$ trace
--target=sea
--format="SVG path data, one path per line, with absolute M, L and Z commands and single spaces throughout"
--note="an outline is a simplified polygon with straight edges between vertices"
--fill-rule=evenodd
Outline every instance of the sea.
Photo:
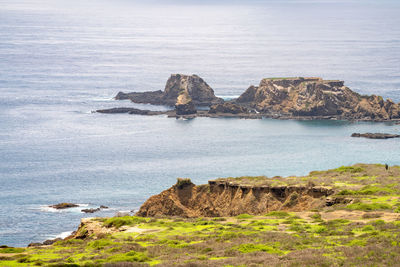
M 276 176 L 305 175 L 314 170 L 322 170 L 358 163 L 400 164 L 400 139 L 374 140 L 349 137 L 354 132 L 373 132 L 400 133 L 400 124 L 336 121 L 257 120 L 222 118 L 200 118 L 181 120 L 164 116 L 146 116 L 122 114 L 97 114 L 94 110 L 115 107 L 135 107 L 162 111 L 169 108 L 114 100 L 116 93 L 163 90 L 168 77 L 173 73 L 198 74 L 213 88 L 217 96 L 229 99 L 237 97 L 251 85 L 257 85 L 263 77 L 317 76 L 326 79 L 341 79 L 353 90 L 363 94 L 376 94 L 400 102 L 400 0 L 329 0 L 211 1 L 189 0 L 185 1 L 85 0 L 0 0 L 0 245 L 19 246 L 65 236 L 76 229 L 82 217 L 105 216 L 135 212 L 147 198 L 172 186 L 178 177 L 190 177 L 195 184 L 202 184 L 213 178 L 255 175 Z M 60 202 L 79 203 L 79 207 L 60 211 L 47 207 Z M 95 214 L 81 213 L 83 207 L 94 208 L 101 205 L 110 207 Z

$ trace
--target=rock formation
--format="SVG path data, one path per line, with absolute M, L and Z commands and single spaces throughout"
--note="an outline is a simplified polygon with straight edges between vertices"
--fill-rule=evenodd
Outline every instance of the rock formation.
M 353 137 L 362 137 L 372 139 L 385 139 L 396 138 L 400 138 L 400 135 L 396 134 L 378 133 L 363 133 L 365 134 L 358 133 L 354 133 L 350 136 Z
M 229 102 L 225 102 L 220 98 L 216 97 L 212 88 L 197 75 L 190 76 L 186 75 L 174 74 L 168 80 L 164 91 L 157 91 L 138 93 L 125 93 L 119 92 L 115 99 L 129 99 L 133 102 L 175 106 L 175 110 L 159 111 L 142 110 L 133 108 L 116 108 L 96 111 L 103 113 L 124 113 L 144 115 L 159 115 L 164 114 L 170 117 L 182 116 L 219 117 L 258 118 L 266 117 L 280 119 L 301 119 L 305 120 L 316 119 L 333 119 L 375 121 L 400 121 L 400 105 L 387 98 L 385 102 L 382 97 L 374 95 L 368 96 L 358 94 L 345 86 L 343 81 L 333 80 L 325 80 L 316 77 L 280 78 L 273 78 L 263 79 L 258 86 L 251 86 L 236 100 Z M 199 110 L 195 112 L 195 105 L 211 106 L 209 111 Z M 183 98 L 178 100 L 180 94 L 184 94 Z
M 176 101 L 175 108 L 176 114 L 177 116 L 186 115 L 190 115 L 198 113 L 194 104 L 193 101 L 186 90 L 182 90 L 180 94 L 177 98 L 177 103 Z
M 261 113 L 272 116 L 307 117 L 305 116 L 324 117 L 330 117 L 339 119 L 362 120 L 388 120 L 400 118 L 400 106 L 389 99 L 384 101 L 382 97 L 374 95 L 370 96 L 363 96 L 351 90 L 345 86 L 343 81 L 331 81 L 313 77 L 309 78 L 275 78 L 263 79 L 258 87 L 251 86 L 235 101 L 239 104 L 245 105 L 254 108 Z
M 188 217 L 205 217 L 234 216 L 245 213 L 254 214 L 264 214 L 275 210 L 298 211 L 307 210 L 326 205 L 326 197 L 334 193 L 332 189 L 319 186 L 281 185 L 263 185 L 253 186 L 237 183 L 233 183 L 223 179 L 209 181 L 208 185 L 195 186 L 188 178 L 183 180 L 178 180 L 177 184 L 157 195 L 150 197 L 141 207 L 137 214 L 139 216 L 155 216 L 162 215 Z
M 178 97 L 182 91 L 186 91 L 193 101 L 194 105 L 206 106 L 210 106 L 210 105 L 224 102 L 221 98 L 216 97 L 213 90 L 203 79 L 196 75 L 191 75 L 173 74 L 167 81 L 164 91 L 137 92 L 127 93 L 119 92 L 115 98 L 119 100 L 125 99 L 129 99 L 133 102 L 138 103 L 147 103 L 157 105 L 164 105 L 175 106 Z
M 50 205 L 49 207 L 56 209 L 64 209 L 76 207 L 80 207 L 79 206 L 78 204 L 70 203 L 57 203 L 59 204 Z
M 122 107 L 118 108 L 114 108 L 108 109 L 96 110 L 96 112 L 101 113 L 111 114 L 116 113 L 124 113 L 142 115 L 158 115 L 165 114 L 165 112 L 159 111 L 144 110 L 133 108 Z
M 248 108 L 233 103 L 225 102 L 227 103 L 212 105 L 210 108 L 209 113 L 213 114 L 222 113 L 238 114 L 245 113 L 249 113 L 249 112 Z

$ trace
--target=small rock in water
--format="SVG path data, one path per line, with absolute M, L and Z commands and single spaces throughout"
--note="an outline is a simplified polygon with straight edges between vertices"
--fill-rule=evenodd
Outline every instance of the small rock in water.
M 81 212 L 88 213 L 93 213 L 101 210 L 102 209 L 109 209 L 107 208 L 109 207 L 102 205 L 98 208 L 92 208 L 86 209 L 82 209 Z
M 383 139 L 396 138 L 400 138 L 400 135 L 395 134 L 379 133 L 363 133 L 365 134 L 358 133 L 354 133 L 350 136 L 353 137 L 362 137 L 372 139 Z
M 76 207 L 80 207 L 79 206 L 78 204 L 70 203 L 61 203 L 57 204 L 48 206 L 55 209 L 64 209 Z
M 81 212 L 88 213 L 93 213 L 101 210 L 99 209 L 101 208 L 92 208 L 88 209 L 82 209 Z

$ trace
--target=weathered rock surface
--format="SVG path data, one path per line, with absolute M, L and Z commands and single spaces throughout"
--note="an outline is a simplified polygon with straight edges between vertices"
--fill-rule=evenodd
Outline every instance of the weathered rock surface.
M 103 205 L 102 205 L 98 208 L 94 208 L 82 209 L 81 212 L 88 213 L 94 213 L 100 211 L 102 209 L 108 209 L 108 207 Z
M 42 243 L 38 242 L 28 244 L 28 247 L 33 247 L 46 246 L 54 244 L 56 242 L 63 240 L 62 238 L 55 238 L 57 239 L 52 239 L 46 240 Z
M 197 112 L 196 108 L 192 100 L 187 91 L 183 90 L 182 90 L 180 95 L 177 97 L 177 101 L 175 105 L 175 109 L 176 113 L 177 116 L 186 115 L 196 114 Z
M 396 138 L 400 138 L 400 135 L 396 134 L 378 133 L 362 133 L 364 134 L 358 133 L 354 133 L 350 136 L 353 137 L 362 137 L 372 139 L 385 139 Z
M 295 117 L 299 116 L 329 117 L 339 119 L 362 120 L 391 120 L 400 118 L 400 106 L 389 99 L 384 101 L 382 97 L 374 95 L 370 96 L 364 96 L 354 92 L 344 85 L 344 81 L 330 81 L 312 77 L 308 78 L 277 78 L 263 79 L 258 87 L 254 86 L 250 86 L 236 101 L 237 103 L 251 107 L 264 114 L 272 116 L 284 116 Z
M 137 214 L 139 216 L 155 216 L 162 215 L 188 217 L 195 217 L 234 216 L 245 213 L 252 214 L 264 214 L 271 211 L 281 210 L 290 211 L 302 211 L 326 205 L 326 197 L 334 193 L 332 189 L 319 186 L 270 186 L 266 185 L 260 186 L 252 186 L 237 184 L 222 180 L 209 181 L 208 185 L 204 185 L 196 186 L 188 180 L 178 181 L 177 184 L 157 195 L 150 197 L 140 208 Z
M 241 114 L 239 113 L 249 113 L 249 109 L 243 106 L 237 104 L 226 102 L 227 103 L 212 105 L 210 108 L 209 113 L 213 114 L 220 113 Z
M 173 106 L 176 104 L 178 96 L 180 95 L 182 91 L 186 91 L 193 101 L 195 105 L 209 106 L 218 103 L 223 103 L 222 99 L 215 96 L 214 91 L 203 79 L 196 75 L 191 75 L 173 74 L 167 81 L 164 91 L 138 92 L 127 93 L 119 92 L 115 98 L 119 100 L 125 99 L 129 99 L 133 102 L 138 103 L 147 103 L 157 105 L 166 105 Z
M 78 204 L 70 203 L 59 203 L 57 204 L 48 206 L 55 209 L 64 209 L 76 207 L 80 207 L 79 206 Z

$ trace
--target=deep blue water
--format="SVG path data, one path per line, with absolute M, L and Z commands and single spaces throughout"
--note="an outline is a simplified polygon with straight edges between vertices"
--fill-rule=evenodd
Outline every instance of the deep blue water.
M 352 123 L 336 121 L 298 121 L 219 119 L 201 118 L 185 121 L 158 116 L 154 117 L 96 114 L 92 110 L 117 106 L 132 106 L 130 102 L 111 100 L 118 91 L 141 91 L 162 89 L 170 73 L 196 73 L 205 79 L 220 97 L 236 97 L 251 84 L 258 84 L 263 77 L 296 76 L 320 76 L 327 79 L 342 79 L 354 90 L 364 94 L 379 94 L 400 102 L 400 3 L 396 1 L 210 1 L 198 5 L 196 1 L 156 2 L 144 5 L 134 1 L 20 0 L 0 0 L 0 244 L 20 246 L 54 237 L 63 232 L 75 230 L 84 215 L 77 209 L 61 212 L 51 212 L 43 206 L 65 201 L 92 205 L 108 205 L 111 209 L 97 215 L 114 215 L 117 211 L 137 209 L 149 197 L 172 185 L 177 177 L 191 177 L 195 183 L 205 183 L 210 178 L 247 175 L 303 175 L 313 170 L 321 170 L 359 162 L 400 164 L 399 140 L 371 140 L 350 138 L 351 132 L 399 132 L 400 125 L 377 123 Z

